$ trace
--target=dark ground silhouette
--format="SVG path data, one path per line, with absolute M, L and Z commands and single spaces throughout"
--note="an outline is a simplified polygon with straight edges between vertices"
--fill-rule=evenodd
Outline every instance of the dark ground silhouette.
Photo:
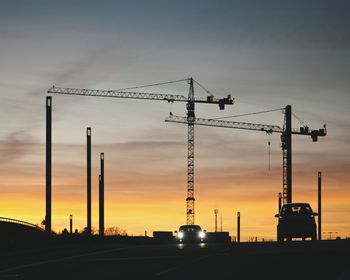
M 278 243 L 274 242 L 258 242 L 222 244 L 156 244 L 152 238 L 119 236 L 120 237 L 89 238 L 82 236 L 43 238 L 40 234 L 34 238 L 19 239 L 15 242 L 7 242 L 2 238 L 0 242 L 1 249 L 0 258 L 0 279 L 157 279 L 304 279 L 337 279 L 341 280 L 350 279 L 350 240 L 314 241 L 302 241 Z

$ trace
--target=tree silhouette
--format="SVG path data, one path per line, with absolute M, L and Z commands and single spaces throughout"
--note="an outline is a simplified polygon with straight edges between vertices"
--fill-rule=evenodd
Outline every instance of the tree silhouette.
M 105 229 L 105 235 L 114 236 L 127 236 L 127 234 L 126 230 L 122 229 L 121 229 L 118 227 L 109 227 Z

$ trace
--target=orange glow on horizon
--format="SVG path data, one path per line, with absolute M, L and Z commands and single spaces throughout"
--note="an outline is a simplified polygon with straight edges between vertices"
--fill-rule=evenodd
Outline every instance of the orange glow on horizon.
M 280 189 L 280 185 L 272 185 L 267 182 L 260 184 L 255 183 L 248 186 L 228 184 L 221 184 L 219 190 L 209 187 L 212 183 L 199 180 L 196 195 L 196 223 L 209 231 L 214 231 L 214 216 L 213 211 L 216 207 L 223 216 L 223 231 L 229 231 L 231 236 L 236 236 L 236 212 L 241 211 L 241 232 L 242 240 L 247 241 L 256 236 L 260 239 L 268 240 L 275 239 L 277 222 L 273 215 L 277 212 L 277 194 Z M 163 191 L 151 191 L 139 185 L 124 185 L 121 191 L 117 186 L 107 184 L 105 192 L 105 227 L 118 227 L 126 230 L 129 235 L 143 235 L 146 229 L 150 236 L 154 230 L 165 230 L 176 231 L 180 225 L 185 223 L 185 189 L 175 190 L 180 186 L 153 186 L 157 189 L 163 188 Z M 0 201 L 1 216 L 19 219 L 39 225 L 45 214 L 45 189 L 43 183 L 36 185 L 39 180 L 34 178 L 32 183 L 27 186 L 23 185 L 26 179 L 21 178 L 17 186 L 12 183 L 10 188 L 3 192 Z M 53 229 L 58 232 L 69 227 L 69 215 L 73 213 L 74 229 L 83 230 L 86 224 L 86 204 L 85 181 L 81 181 L 76 187 L 61 181 L 53 185 Z M 345 218 L 349 213 L 348 202 L 350 191 L 341 188 L 331 190 L 325 186 L 323 204 L 323 231 L 336 231 L 343 237 L 347 236 L 350 228 L 349 223 Z M 308 201 L 317 213 L 317 196 L 316 189 L 302 192 L 295 188 L 294 195 L 294 201 Z M 98 230 L 98 191 L 93 187 L 92 223 L 94 228 Z M 270 190 L 276 188 L 275 192 Z

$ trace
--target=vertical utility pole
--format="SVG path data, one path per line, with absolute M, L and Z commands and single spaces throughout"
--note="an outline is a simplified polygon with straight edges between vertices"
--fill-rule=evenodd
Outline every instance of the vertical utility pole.
M 290 104 L 285 107 L 285 119 L 284 130 L 281 136 L 282 147 L 283 159 L 283 203 L 292 203 L 292 109 Z
M 47 95 L 46 100 L 46 205 L 45 226 L 45 230 L 48 235 L 51 235 L 52 221 L 51 223 L 52 207 L 52 170 L 52 97 Z
M 87 136 L 87 234 L 91 235 L 91 128 L 89 127 L 87 127 L 87 132 L 86 130 Z
M 74 215 L 70 214 L 70 232 L 71 236 L 73 232 L 73 216 Z
M 278 195 L 278 212 L 279 214 L 282 206 L 282 194 L 281 191 Z
M 240 243 L 240 212 L 237 212 L 237 243 Z
M 217 215 L 219 211 L 218 209 L 214 209 L 215 221 L 215 232 L 217 232 Z
M 322 223 L 321 225 L 322 219 L 321 220 L 322 213 L 322 207 L 321 202 L 322 188 L 321 190 L 322 184 L 322 173 L 320 172 L 318 172 L 318 240 L 322 240 Z
M 104 153 L 101 153 L 100 156 L 100 167 L 99 186 L 99 234 L 100 236 L 104 236 Z
M 220 213 L 221 225 L 221 231 L 220 229 L 221 233 L 223 231 L 222 222 L 222 212 Z
M 187 180 L 187 196 L 186 200 L 187 204 L 187 214 L 186 216 L 188 225 L 193 225 L 195 222 L 194 218 L 195 212 L 194 184 L 194 133 L 195 111 L 194 89 L 193 84 L 193 78 L 190 78 L 189 81 L 190 85 L 188 98 L 187 109 L 188 134 L 188 157 Z

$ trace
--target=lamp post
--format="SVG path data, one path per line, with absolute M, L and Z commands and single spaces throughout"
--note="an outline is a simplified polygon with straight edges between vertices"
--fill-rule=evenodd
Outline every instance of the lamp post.
M 215 219 L 215 232 L 217 232 L 217 215 L 219 211 L 218 209 L 214 209 Z
M 338 232 L 328 231 L 330 232 L 323 232 L 323 234 L 329 234 L 329 239 L 332 240 L 332 234 L 338 234 Z
M 237 212 L 237 243 L 240 243 L 240 212 Z
M 70 214 L 70 232 L 71 236 L 73 232 L 73 216 L 74 215 Z

